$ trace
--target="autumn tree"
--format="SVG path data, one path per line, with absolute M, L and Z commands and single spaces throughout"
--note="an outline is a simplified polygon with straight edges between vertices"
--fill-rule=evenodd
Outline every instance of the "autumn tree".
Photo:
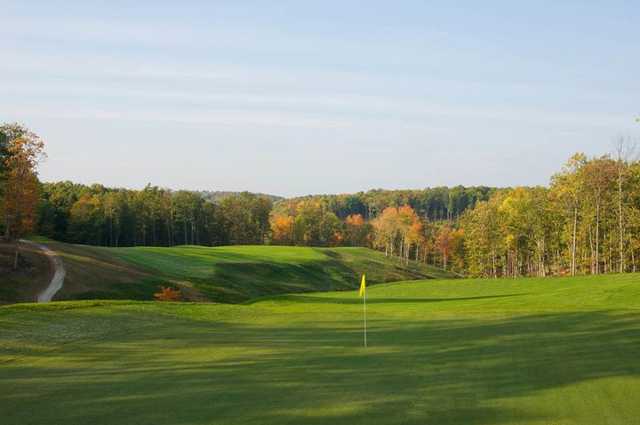
M 351 214 L 345 218 L 345 242 L 351 246 L 368 246 L 370 242 L 372 229 L 370 224 L 365 221 L 364 217 L 360 214 Z
M 472 276 L 489 277 L 497 278 L 502 272 L 502 262 L 504 247 L 503 243 L 505 239 L 500 225 L 499 206 L 502 201 L 502 196 L 498 194 L 493 196 L 490 200 L 479 202 L 474 209 L 467 210 L 462 219 L 461 225 L 465 230 L 465 241 L 469 271 Z
M 2 172 L 3 183 L 2 204 L 1 208 L 4 227 L 4 236 L 7 241 L 15 241 L 15 253 L 14 268 L 18 268 L 19 250 L 19 239 L 34 230 L 37 219 L 36 215 L 39 198 L 37 171 L 38 162 L 44 157 L 44 143 L 36 134 L 17 124 L 1 125 L 3 152 L 2 157 L 3 161 Z
M 276 244 L 289 245 L 294 244 L 294 217 L 287 215 L 275 214 L 270 218 L 271 236 L 272 242 Z
M 529 188 L 519 187 L 507 192 L 499 208 L 502 218 L 506 240 L 506 244 L 509 250 L 508 265 L 510 275 L 515 277 L 522 274 L 544 276 L 548 273 L 549 247 L 551 243 L 550 225 L 555 221 L 550 217 L 548 194 L 548 189 L 540 187 Z
M 374 243 L 376 247 L 384 249 L 386 256 L 393 256 L 395 252 L 396 241 L 399 233 L 399 224 L 398 209 L 394 207 L 387 207 L 382 212 L 372 223 L 375 230 L 375 238 Z
M 398 208 L 398 229 L 400 240 L 400 257 L 404 259 L 404 262 L 408 264 L 412 247 L 416 246 L 417 248 L 422 242 L 422 224 L 420 219 L 414 209 L 408 205 L 403 206 Z M 418 250 L 414 251 L 417 253 Z
M 441 255 L 442 261 L 442 268 L 446 270 L 448 266 L 450 255 L 452 251 L 454 244 L 454 232 L 452 228 L 448 225 L 442 226 L 437 234 L 435 241 L 435 245 L 437 249 Z
M 423 228 L 423 223 L 413 208 L 408 205 L 405 205 L 398 208 L 394 207 L 387 207 L 382 212 L 372 223 L 375 232 L 374 245 L 379 248 L 384 248 L 386 256 L 392 256 L 397 255 L 403 262 L 408 263 L 412 252 L 414 253 L 414 258 L 418 260 L 420 248 L 425 242 Z
M 581 213 L 581 209 L 584 205 L 583 185 L 581 181 L 581 170 L 587 161 L 586 155 L 580 153 L 572 156 L 566 164 L 561 172 L 553 176 L 551 182 L 551 199 L 565 215 L 565 222 L 570 226 L 569 230 L 570 236 L 570 274 L 575 277 L 577 270 L 577 253 L 578 223 Z

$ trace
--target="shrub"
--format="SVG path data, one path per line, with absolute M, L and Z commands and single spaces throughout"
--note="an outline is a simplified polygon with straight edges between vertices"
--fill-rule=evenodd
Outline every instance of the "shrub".
M 154 294 L 154 298 L 158 301 L 178 301 L 181 299 L 181 295 L 180 290 L 174 289 L 170 287 L 164 287 L 160 287 L 160 292 Z

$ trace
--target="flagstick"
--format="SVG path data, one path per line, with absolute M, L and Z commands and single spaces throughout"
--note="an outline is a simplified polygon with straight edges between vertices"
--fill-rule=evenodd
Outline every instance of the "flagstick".
M 364 324 L 364 346 L 366 349 L 367 345 L 367 324 L 366 305 L 366 290 L 365 290 L 363 298 L 363 304 Z

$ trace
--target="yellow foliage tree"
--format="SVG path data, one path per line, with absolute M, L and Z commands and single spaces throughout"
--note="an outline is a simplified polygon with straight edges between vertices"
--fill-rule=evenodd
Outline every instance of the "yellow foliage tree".
M 272 235 L 272 242 L 279 244 L 293 244 L 294 228 L 294 219 L 292 216 L 284 215 L 273 215 L 270 220 L 270 224 Z

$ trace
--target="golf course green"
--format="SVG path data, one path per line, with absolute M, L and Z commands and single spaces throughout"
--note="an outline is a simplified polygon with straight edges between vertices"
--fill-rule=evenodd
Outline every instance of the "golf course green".
M 363 348 L 363 308 L 356 291 L 312 293 L 279 296 L 242 304 L 161 303 L 128 301 L 78 301 L 43 304 L 23 304 L 0 307 L 0 409 L 3 425 L 56 424 L 231 424 L 435 424 L 541 424 L 570 425 L 639 423 L 640 411 L 640 275 L 630 274 L 572 278 L 500 280 L 429 280 L 382 284 L 367 289 L 368 348 Z

